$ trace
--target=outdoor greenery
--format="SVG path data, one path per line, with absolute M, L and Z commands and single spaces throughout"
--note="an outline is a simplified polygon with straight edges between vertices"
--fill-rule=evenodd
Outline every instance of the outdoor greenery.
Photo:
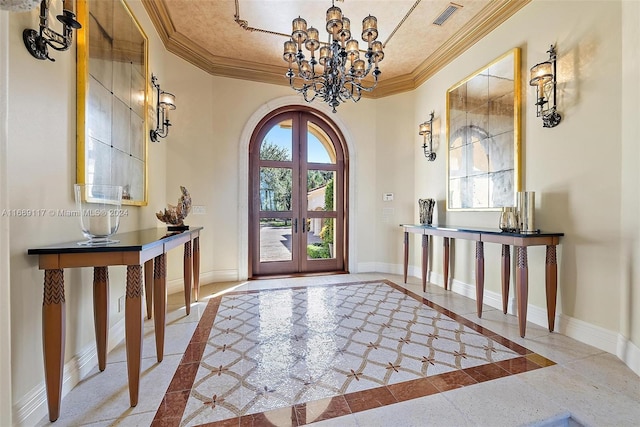
M 320 236 L 326 245 L 333 244 L 334 232 L 334 222 L 332 218 L 326 218 L 322 229 L 320 233 Z M 332 178 L 327 184 L 325 191 L 325 207 L 326 211 L 334 211 L 334 181 Z
M 330 258 L 330 254 L 328 246 L 324 244 L 320 243 L 314 243 L 316 244 L 311 244 L 307 246 L 307 253 L 309 258 L 316 259 L 325 259 Z
M 260 181 L 261 203 L 263 210 L 284 211 L 291 210 L 292 179 L 291 174 L 291 169 L 285 168 L 262 167 L 260 170 Z M 260 152 L 260 158 L 264 160 L 270 160 L 285 161 L 290 160 L 289 150 L 284 147 L 280 147 L 268 141 L 264 141 L 261 145 Z
M 310 191 L 319 188 L 325 185 L 333 179 L 333 171 L 310 170 L 308 171 L 307 190 Z

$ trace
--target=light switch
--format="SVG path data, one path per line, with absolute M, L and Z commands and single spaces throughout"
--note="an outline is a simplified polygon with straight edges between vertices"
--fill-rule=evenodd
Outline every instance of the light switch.
M 383 201 L 393 201 L 394 195 L 393 193 L 384 193 L 383 196 Z

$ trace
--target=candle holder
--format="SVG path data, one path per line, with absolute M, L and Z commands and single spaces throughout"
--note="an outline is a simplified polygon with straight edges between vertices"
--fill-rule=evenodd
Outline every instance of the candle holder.
M 118 231 L 121 212 L 121 206 L 123 186 L 91 184 L 74 184 L 75 197 L 78 214 L 83 235 L 90 240 L 78 242 L 79 245 L 104 245 L 120 242 L 109 238 Z

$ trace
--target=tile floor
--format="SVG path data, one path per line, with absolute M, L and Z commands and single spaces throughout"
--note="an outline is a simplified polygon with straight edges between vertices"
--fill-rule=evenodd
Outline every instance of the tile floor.
M 146 322 L 139 404 L 134 408 L 129 408 L 124 343 L 109 353 L 107 369 L 101 373 L 96 368 L 62 400 L 60 419 L 51 425 L 46 417 L 37 425 L 72 426 L 150 426 L 207 304 L 206 296 L 228 291 L 246 291 L 289 287 L 310 286 L 387 279 L 515 342 L 558 364 L 446 391 L 440 391 L 421 397 L 392 404 L 378 399 L 366 402 L 368 409 L 314 423 L 315 426 L 497 426 L 561 426 L 578 425 L 601 426 L 640 426 L 640 378 L 612 355 L 556 333 L 549 333 L 547 329 L 528 323 L 526 338 L 519 338 L 517 319 L 485 305 L 482 320 L 475 315 L 475 301 L 430 285 L 425 295 L 421 292 L 419 279 L 412 279 L 404 286 L 400 276 L 381 274 L 356 274 L 302 278 L 263 280 L 238 283 L 221 283 L 203 286 L 201 301 L 192 305 L 191 316 L 184 316 L 183 294 L 169 295 L 164 361 L 156 364 L 152 321 Z M 290 425 L 291 410 L 287 414 L 272 413 L 269 419 L 277 425 Z M 311 404 L 306 407 L 306 419 L 324 410 Z

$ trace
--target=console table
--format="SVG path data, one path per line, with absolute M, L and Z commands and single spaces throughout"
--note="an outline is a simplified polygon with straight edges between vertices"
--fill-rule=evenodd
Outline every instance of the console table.
M 186 311 L 189 315 L 192 281 L 196 301 L 199 294 L 199 234 L 203 227 L 192 227 L 188 230 L 175 232 L 155 228 L 118 234 L 112 237 L 119 243 L 91 246 L 80 245 L 75 241 L 27 250 L 29 255 L 39 255 L 39 269 L 44 270 L 44 289 L 42 315 L 43 327 L 43 351 L 49 418 L 53 422 L 59 418 L 65 349 L 65 302 L 63 268 L 93 267 L 93 290 L 94 322 L 99 370 L 103 371 L 106 366 L 109 319 L 108 266 L 127 266 L 125 308 L 125 337 L 130 403 L 132 407 L 137 405 L 138 399 L 143 331 L 142 296 L 142 269 L 143 264 L 147 311 L 150 318 L 153 304 L 157 359 L 160 363 L 163 358 L 166 305 L 166 253 L 177 246 L 184 245 L 184 283 Z
M 482 317 L 482 311 L 484 284 L 484 242 L 502 244 L 502 265 L 501 274 L 503 313 L 507 313 L 510 273 L 510 246 L 515 246 L 516 266 L 516 281 L 515 286 L 519 329 L 521 337 L 525 337 L 528 296 L 528 273 L 527 250 L 528 246 L 546 246 L 545 277 L 547 310 L 549 331 L 554 331 L 557 291 L 557 271 L 556 248 L 563 233 L 551 233 L 543 232 L 532 234 L 510 233 L 492 229 L 429 225 L 401 224 L 404 230 L 404 283 L 407 279 L 409 252 L 409 233 L 422 235 L 422 278 L 423 292 L 426 291 L 426 286 L 428 266 L 428 251 L 430 235 L 443 237 L 443 265 L 444 287 L 448 289 L 449 255 L 449 238 L 476 241 L 476 300 L 478 317 Z

